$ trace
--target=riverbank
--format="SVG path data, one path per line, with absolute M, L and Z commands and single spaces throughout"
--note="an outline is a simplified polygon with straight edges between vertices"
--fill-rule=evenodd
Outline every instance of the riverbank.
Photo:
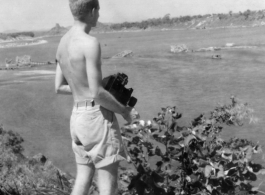
M 20 47 L 31 46 L 36 45 L 45 44 L 48 42 L 45 40 L 22 40 L 24 41 L 20 41 L 6 42 L 0 43 L 0 48 L 5 48 Z
M 134 52 L 134 57 L 130 58 L 102 59 L 102 66 L 103 77 L 119 72 L 127 74 L 129 78 L 128 87 L 134 89 L 132 95 L 138 99 L 136 108 L 144 120 L 152 119 L 159 111 L 161 107 L 176 106 L 179 113 L 184 113 L 181 122 L 184 125 L 188 123 L 202 112 L 206 112 L 213 109 L 220 102 L 225 103 L 232 93 L 251 105 L 255 110 L 255 115 L 262 120 L 256 125 L 246 125 L 239 131 L 232 128 L 225 132 L 225 137 L 231 137 L 236 136 L 247 137 L 252 140 L 260 140 L 261 145 L 265 145 L 265 140 L 263 128 L 265 126 L 264 119 L 265 114 L 264 91 L 264 76 L 265 72 L 264 65 L 264 48 L 256 49 L 238 49 L 207 52 L 170 53 L 170 44 L 186 44 L 189 49 L 207 48 L 211 46 L 220 47 L 227 43 L 233 43 L 237 45 L 264 45 L 264 28 L 247 28 L 208 30 L 165 31 L 149 31 L 133 33 L 95 34 L 102 46 L 102 57 L 112 56 L 124 50 L 130 50 Z M 74 156 L 71 150 L 71 141 L 69 133 L 69 123 L 72 106 L 72 97 L 54 94 L 54 74 L 39 74 L 33 75 L 23 70 L 15 70 L 13 71 L 0 71 L 0 77 L 2 82 L 0 100 L 0 120 L 6 127 L 20 133 L 25 139 L 25 152 L 29 157 L 40 152 L 47 156 L 61 169 L 74 175 L 76 171 Z M 0 53 L 0 62 L 4 62 L 5 58 L 11 59 L 15 56 L 31 55 L 34 61 L 46 61 L 54 58 L 61 37 L 48 37 L 47 44 L 31 47 L 3 49 Z M 36 67 L 30 69 L 55 71 L 55 65 Z M 211 59 L 214 54 L 222 55 L 222 60 Z M 117 115 L 120 125 L 124 124 L 123 118 Z

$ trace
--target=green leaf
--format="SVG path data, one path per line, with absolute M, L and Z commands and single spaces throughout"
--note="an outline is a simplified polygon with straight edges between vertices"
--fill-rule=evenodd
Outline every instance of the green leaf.
M 131 182 L 128 187 L 129 191 L 130 190 L 134 188 L 136 189 L 138 195 L 144 195 L 145 189 L 148 187 L 146 183 L 141 180 L 140 180 L 139 176 L 134 176 L 136 177 L 132 178 Z
M 155 150 L 155 154 L 159 156 L 163 156 L 164 155 L 159 147 L 157 146 Z
M 189 146 L 189 145 L 192 140 L 196 140 L 196 137 L 194 135 L 190 135 L 184 139 L 184 146 Z
M 246 151 L 245 158 L 249 161 L 250 161 L 252 157 L 253 151 L 251 146 L 248 146 Z
M 139 164 L 137 168 L 138 173 L 143 174 L 145 173 L 145 170 L 143 166 L 141 165 L 143 164 Z
M 221 178 L 222 177 L 223 179 L 224 175 L 224 169 L 223 165 L 221 165 L 217 168 L 219 168 L 219 170 L 217 174 L 217 178 Z
M 207 178 L 209 178 L 211 175 L 213 168 L 212 166 L 208 165 L 206 165 L 204 169 L 204 176 Z
M 257 174 L 265 175 L 265 169 L 262 169 L 260 170 L 259 171 Z
M 252 173 L 249 171 L 246 172 L 248 173 L 243 174 L 244 178 L 248 180 L 255 181 L 257 180 L 257 176 L 253 173 Z
M 156 183 L 160 182 L 164 182 L 164 180 L 165 178 L 154 171 L 152 171 L 151 176 L 152 177 L 154 182 Z
M 180 179 L 180 176 L 176 174 L 171 174 L 173 175 L 169 175 L 169 179 L 172 181 L 176 181 L 179 177 Z
M 166 113 L 167 109 L 162 107 L 161 109 L 164 113 L 165 111 Z

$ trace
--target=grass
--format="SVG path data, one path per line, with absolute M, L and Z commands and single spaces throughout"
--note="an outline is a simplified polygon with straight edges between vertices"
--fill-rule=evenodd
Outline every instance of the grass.
M 223 29 L 203 30 L 159 31 L 145 32 L 123 33 L 94 34 L 101 42 L 103 58 L 109 57 L 128 49 L 134 52 L 134 58 L 118 59 L 103 59 L 103 71 L 104 76 L 118 72 L 125 72 L 129 77 L 128 87 L 134 88 L 134 96 L 138 98 L 137 108 L 143 119 L 150 119 L 159 112 L 161 107 L 170 106 L 177 106 L 179 112 L 183 113 L 183 125 L 188 123 L 202 112 L 206 112 L 213 109 L 218 102 L 227 103 L 232 94 L 249 103 L 255 111 L 255 115 L 261 119 L 257 125 L 246 125 L 239 131 L 232 128 L 224 133 L 225 138 L 236 135 L 258 141 L 265 146 L 265 137 L 263 132 L 265 111 L 265 105 L 264 98 L 265 94 L 264 85 L 265 81 L 264 54 L 265 46 L 264 33 L 264 27 L 253 28 Z M 38 75 L 17 75 L 17 71 L 0 71 L 1 80 L 0 109 L 0 121 L 6 128 L 19 132 L 25 140 L 26 155 L 31 155 L 41 152 L 53 160 L 54 164 L 63 170 L 75 175 L 75 168 L 74 157 L 71 151 L 71 144 L 69 130 L 69 120 L 72 104 L 72 96 L 57 96 L 54 92 L 54 81 L 53 76 L 45 77 Z M 4 62 L 5 58 L 14 58 L 23 55 L 31 55 L 33 61 L 49 61 L 54 60 L 57 47 L 60 37 L 47 38 L 48 44 L 19 48 L 0 49 L 0 64 Z M 213 46 L 223 46 L 230 42 L 240 45 L 257 45 L 258 49 L 224 50 L 211 52 L 176 54 L 169 53 L 170 45 L 185 44 L 191 49 Z M 210 59 L 213 54 L 221 54 L 223 59 L 219 60 Z M 43 66 L 35 69 L 55 70 L 55 66 Z M 122 118 L 118 117 L 120 124 L 124 123 Z

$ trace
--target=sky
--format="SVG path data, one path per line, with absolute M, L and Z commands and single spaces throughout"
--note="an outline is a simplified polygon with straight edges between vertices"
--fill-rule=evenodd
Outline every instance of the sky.
M 191 15 L 219 13 L 227 13 L 231 11 L 235 13 L 240 11 L 244 11 L 248 9 L 253 10 L 260 10 L 265 9 L 265 0 L 99 0 L 100 4 L 100 16 L 99 21 L 105 23 L 118 23 L 127 21 L 131 22 L 144 20 L 150 18 L 158 18 L 168 14 L 172 17 Z M 13 30 L 23 31 L 36 30 L 47 30 L 53 28 L 57 22 L 62 26 L 71 26 L 73 23 L 73 19 L 68 6 L 68 0 L 0 0 L 0 32 L 3 32 Z

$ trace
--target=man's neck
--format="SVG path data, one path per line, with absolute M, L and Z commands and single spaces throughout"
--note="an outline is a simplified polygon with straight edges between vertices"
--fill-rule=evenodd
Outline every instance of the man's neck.
M 90 31 L 92 27 L 90 26 L 92 25 L 76 20 L 75 19 L 73 27 L 77 29 L 79 29 L 83 31 L 88 34 L 89 34 Z

